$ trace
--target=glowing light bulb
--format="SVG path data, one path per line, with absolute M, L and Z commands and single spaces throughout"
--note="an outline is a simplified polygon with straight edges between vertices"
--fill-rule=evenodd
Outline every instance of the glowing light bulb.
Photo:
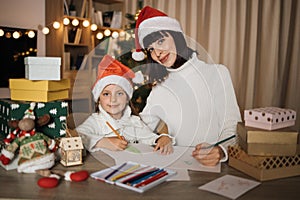
M 0 36 L 1 38 L 4 34 L 4 33 L 3 29 L 0 29 Z
M 111 32 L 109 29 L 106 29 L 104 32 L 105 37 L 106 36 L 110 36 Z
M 48 27 L 44 27 L 42 30 L 42 33 L 46 35 L 49 34 L 50 31 Z
M 115 30 L 112 34 L 112 37 L 115 39 L 119 37 L 119 33 L 116 31 Z
M 35 36 L 35 32 L 31 30 L 31 31 L 28 32 L 28 37 L 30 38 L 34 38 Z
M 85 20 L 84 19 L 83 24 L 84 27 L 88 27 L 90 24 L 91 23 L 87 20 Z
M 99 32 L 98 34 L 97 32 L 96 38 L 100 40 L 103 38 L 103 33 Z
M 56 21 L 54 22 L 53 23 L 53 28 L 55 29 L 59 29 L 60 27 L 60 23 Z
M 63 24 L 65 25 L 69 25 L 70 23 L 69 17 L 68 19 L 67 17 L 63 19 Z
M 124 37 L 126 35 L 125 31 L 120 31 L 119 35 L 120 37 Z
M 16 31 L 14 32 L 13 33 L 13 38 L 18 39 L 20 37 L 20 33 Z
M 77 19 L 73 19 L 72 22 L 73 27 L 74 26 L 78 26 L 79 24 L 79 20 Z
M 92 31 L 96 31 L 98 28 L 99 27 L 95 24 L 93 24 L 92 23 L 91 28 Z

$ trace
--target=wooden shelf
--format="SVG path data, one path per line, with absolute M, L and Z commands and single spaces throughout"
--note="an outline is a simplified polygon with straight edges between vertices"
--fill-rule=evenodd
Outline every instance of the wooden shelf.
M 88 109 L 86 112 L 92 112 L 93 102 L 90 90 L 91 87 L 96 78 L 96 69 L 97 63 L 93 58 L 93 56 L 88 56 L 87 63 L 85 70 L 71 70 L 71 68 L 78 68 L 80 59 L 86 55 L 90 54 L 94 48 L 95 43 L 94 40 L 95 35 L 94 34 L 89 27 L 83 27 L 82 22 L 87 19 L 91 24 L 91 16 L 92 7 L 100 4 L 105 6 L 96 9 L 105 11 L 115 8 L 113 4 L 121 4 L 124 2 L 120 0 L 87 0 L 85 14 L 86 18 L 80 17 L 81 15 L 83 0 L 73 0 L 76 10 L 78 16 L 73 16 L 65 15 L 64 10 L 64 0 L 46 0 L 45 3 L 46 13 L 45 11 L 46 24 L 51 24 L 55 21 L 58 21 L 62 24 L 64 18 L 69 18 L 71 22 L 75 18 L 79 20 L 79 25 L 75 27 L 71 23 L 68 25 L 63 25 L 57 30 L 50 26 L 49 25 L 50 32 L 46 37 L 46 56 L 57 57 L 62 57 L 62 78 L 69 78 L 71 82 L 70 92 L 72 101 L 78 99 L 87 101 Z M 76 37 L 79 27 L 82 31 L 80 35 L 79 43 L 73 43 L 74 32 Z M 111 29 L 109 30 L 121 32 L 121 29 L 116 29 L 108 27 L 98 27 L 98 30 Z M 124 10 L 123 5 L 121 5 L 120 9 Z M 70 4 L 70 0 L 66 1 Z M 80 81 L 80 84 L 75 84 Z

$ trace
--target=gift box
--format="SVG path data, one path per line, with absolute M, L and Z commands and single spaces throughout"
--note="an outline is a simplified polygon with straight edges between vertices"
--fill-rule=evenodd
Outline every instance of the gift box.
M 61 64 L 61 58 L 59 57 L 25 57 L 24 61 L 25 65 L 25 78 L 29 80 L 60 80 L 61 78 L 61 68 L 60 70 Z
M 34 113 L 37 118 L 45 114 L 49 114 L 51 118 L 49 123 L 46 125 L 41 127 L 37 127 L 36 130 L 39 131 L 52 138 L 57 138 L 66 136 L 66 119 L 68 115 L 68 102 L 64 101 L 53 101 L 45 103 L 43 102 L 38 102 L 34 110 Z M 25 111 L 30 107 L 30 102 L 19 101 L 15 101 L 7 99 L 1 99 L 0 102 L 0 133 L 6 137 L 6 135 L 13 131 L 8 125 L 7 122 L 11 120 L 19 120 L 23 118 Z
M 47 80 L 39 81 L 35 81 L 19 78 L 21 79 L 9 79 L 9 86 L 12 100 L 27 101 L 44 102 L 48 102 L 56 100 L 60 100 L 69 98 L 70 79 L 63 79 L 59 81 L 51 81 Z
M 229 146 L 228 150 L 229 160 L 228 162 L 230 166 L 256 179 L 260 181 L 264 181 L 282 178 L 300 175 L 300 155 L 290 156 L 253 156 L 249 155 L 239 146 Z
M 237 128 L 237 132 L 239 137 L 238 141 L 239 145 L 243 148 L 244 151 L 250 155 L 271 156 L 292 156 L 300 153 L 299 135 L 298 131 L 294 130 L 290 127 L 271 131 L 250 127 L 246 127 L 243 123 L 238 123 Z
M 266 130 L 274 130 L 282 128 L 289 127 L 295 125 L 296 116 L 296 112 L 294 110 L 274 107 L 265 107 L 263 108 L 258 108 L 246 110 L 244 111 L 244 115 L 245 125 L 251 127 L 260 128 Z

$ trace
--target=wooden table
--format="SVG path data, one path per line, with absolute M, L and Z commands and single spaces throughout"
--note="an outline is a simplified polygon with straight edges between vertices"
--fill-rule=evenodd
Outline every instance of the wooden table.
M 226 174 L 234 175 L 245 178 L 252 178 L 223 163 L 221 173 L 213 173 L 189 171 L 191 181 L 176 181 L 166 182 L 149 190 L 142 194 L 138 193 L 116 186 L 97 181 L 91 178 L 83 182 L 70 182 L 62 180 L 56 188 L 48 189 L 40 188 L 37 184 L 38 179 L 42 177 L 36 174 L 21 174 L 14 170 L 7 171 L 0 167 L 0 199 L 87 199 L 108 199 L 112 200 L 119 199 L 131 199 L 129 200 L 141 199 L 145 200 L 150 199 L 186 200 L 205 199 L 214 200 L 227 198 L 205 191 L 197 189 L 199 186 L 209 182 Z M 239 199 L 265 199 L 300 199 L 300 176 L 268 181 L 264 182 L 259 186 L 241 196 Z M 55 165 L 55 169 L 72 170 L 87 170 L 91 173 L 107 167 L 92 156 L 89 153 L 84 159 L 84 164 L 79 166 L 70 167 L 66 168 L 60 164 Z

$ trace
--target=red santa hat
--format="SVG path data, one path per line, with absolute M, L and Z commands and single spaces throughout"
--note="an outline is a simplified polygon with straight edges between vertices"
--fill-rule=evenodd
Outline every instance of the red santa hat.
M 143 60 L 145 56 L 141 50 L 144 46 L 143 43 L 143 39 L 148 35 L 154 32 L 156 32 L 162 30 L 170 30 L 178 32 L 183 32 L 180 24 L 176 19 L 169 17 L 164 13 L 158 10 L 148 6 L 145 6 L 141 11 L 138 16 L 138 18 L 136 22 L 135 35 L 135 42 L 136 48 L 135 52 L 132 53 L 132 58 L 137 61 L 139 61 Z
M 97 102 L 101 92 L 106 86 L 111 84 L 115 84 L 123 88 L 126 93 L 128 94 L 129 98 L 131 98 L 133 93 L 132 79 L 135 77 L 135 73 L 129 68 L 121 63 L 110 56 L 106 54 L 98 65 L 98 75 L 97 79 L 92 88 L 92 93 L 94 97 L 94 101 Z

